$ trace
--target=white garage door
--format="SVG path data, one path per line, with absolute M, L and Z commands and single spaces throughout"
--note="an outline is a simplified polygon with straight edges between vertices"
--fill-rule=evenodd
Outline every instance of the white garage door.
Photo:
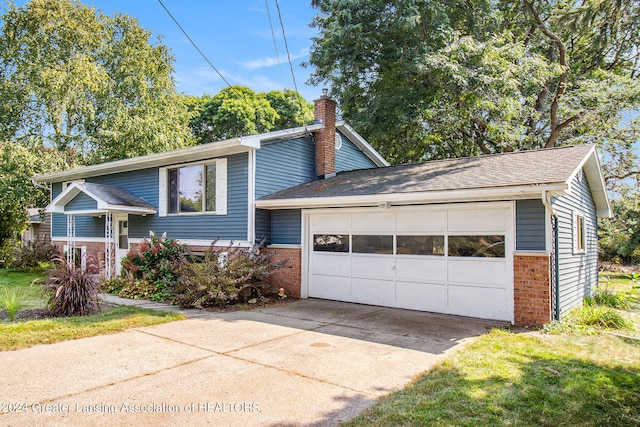
M 308 229 L 306 267 L 308 295 L 312 297 L 509 321 L 513 321 L 513 203 L 481 203 L 477 204 L 443 205 L 436 207 L 402 207 L 383 209 L 337 209 L 305 212 Z

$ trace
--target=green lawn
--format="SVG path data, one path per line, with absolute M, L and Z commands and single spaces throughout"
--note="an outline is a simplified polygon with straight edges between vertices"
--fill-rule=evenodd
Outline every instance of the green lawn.
M 39 271 L 15 271 L 4 269 L 0 269 L 0 289 L 6 287 L 10 290 L 16 289 L 22 296 L 23 308 L 39 308 L 44 306 L 45 302 L 45 298 L 42 292 L 42 287 L 34 282 L 43 278 L 43 273 Z
M 183 315 L 133 307 L 114 307 L 102 304 L 100 312 L 90 316 L 59 318 L 52 318 L 26 321 L 0 322 L 0 351 L 14 350 L 29 347 L 40 344 L 47 344 L 65 340 L 87 337 L 117 332 L 131 328 L 153 325 L 183 319 Z M 17 289 L 23 296 L 24 308 L 41 308 L 45 306 L 45 301 L 40 286 L 31 282 L 42 277 L 42 273 L 36 272 L 20 272 L 4 270 L 0 270 L 0 287 L 7 286 L 10 290 Z
M 382 399 L 375 406 L 343 426 L 414 426 L 418 425 L 441 426 L 485 426 L 508 425 L 541 426 L 640 426 L 640 341 L 596 331 L 591 334 L 530 332 L 518 333 L 502 330 L 494 330 L 445 360 L 438 366 L 403 389 Z M 604 274 L 610 283 L 615 279 L 615 289 L 628 290 L 635 284 L 623 275 Z M 628 314 L 635 322 L 636 330 L 640 329 L 640 309 L 635 304 Z

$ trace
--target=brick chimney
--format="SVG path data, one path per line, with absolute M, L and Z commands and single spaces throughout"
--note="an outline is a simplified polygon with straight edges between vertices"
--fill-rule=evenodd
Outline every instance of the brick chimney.
M 314 117 L 316 121 L 321 121 L 323 127 L 321 130 L 314 132 L 315 143 L 316 167 L 316 173 L 319 178 L 328 178 L 334 176 L 336 171 L 335 162 L 335 148 L 336 116 L 336 103 L 327 96 L 327 89 L 323 89 L 323 95 L 314 101 Z

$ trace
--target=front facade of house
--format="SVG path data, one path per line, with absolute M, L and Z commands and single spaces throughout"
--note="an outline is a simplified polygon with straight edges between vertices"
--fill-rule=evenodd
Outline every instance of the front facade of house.
M 596 217 L 610 214 L 595 147 L 582 146 L 392 167 L 346 123 L 335 123 L 335 104 L 324 96 L 316 101 L 316 125 L 212 143 L 200 146 L 41 176 L 37 179 L 52 186 L 52 240 L 70 254 L 93 253 L 108 274 L 118 272 L 119 260 L 151 231 L 178 239 L 200 252 L 214 241 L 247 245 L 266 240 L 278 259 L 290 261 L 271 278 L 273 286 L 284 287 L 290 296 L 300 298 L 313 297 L 508 321 L 520 325 L 541 325 L 580 303 L 597 281 Z

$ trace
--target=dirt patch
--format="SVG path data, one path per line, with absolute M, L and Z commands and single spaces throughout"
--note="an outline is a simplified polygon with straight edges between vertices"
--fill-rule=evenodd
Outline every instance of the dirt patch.
M 20 310 L 17 312 L 14 320 L 18 320 L 23 321 L 44 319 L 53 317 L 49 309 L 45 308 L 39 308 L 37 309 L 28 309 Z M 8 321 L 9 319 L 8 313 L 5 311 L 0 311 L 0 320 L 4 321 Z
M 604 262 L 600 262 L 599 267 L 600 271 L 605 271 L 618 272 L 627 274 L 640 272 L 640 265 L 636 265 L 632 264 L 627 265 L 617 264 L 610 262 L 602 261 Z

